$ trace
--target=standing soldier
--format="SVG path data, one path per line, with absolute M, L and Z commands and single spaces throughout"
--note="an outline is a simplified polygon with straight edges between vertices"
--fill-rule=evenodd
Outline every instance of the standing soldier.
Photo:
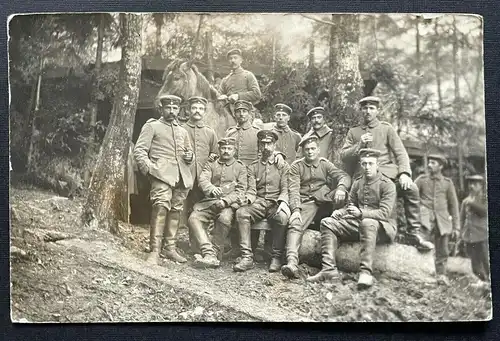
M 409 157 L 405 148 L 400 138 L 392 126 L 388 122 L 379 121 L 377 117 L 379 111 L 380 99 L 377 97 L 372 96 L 363 98 L 359 101 L 363 116 L 364 121 L 363 125 L 351 128 L 348 133 L 343 147 L 341 151 L 341 156 L 347 170 L 354 167 L 354 177 L 362 173 L 358 161 L 358 153 L 361 148 L 371 148 L 379 150 L 381 154 L 378 161 L 380 172 L 391 179 L 395 182 L 398 196 L 402 197 L 404 201 L 404 206 L 407 223 L 407 234 L 409 242 L 422 251 L 429 251 L 434 248 L 433 244 L 423 238 L 420 234 L 420 200 L 417 186 L 412 182 Z
M 189 166 L 194 160 L 194 156 L 187 131 L 178 125 L 176 118 L 178 114 L 181 101 L 180 97 L 169 95 L 161 95 L 155 102 L 161 112 L 161 119 L 150 119 L 144 124 L 134 149 L 134 157 L 139 170 L 150 178 L 151 184 L 150 198 L 152 202 L 152 206 L 150 241 L 150 254 L 147 261 L 157 265 L 162 241 L 166 243 L 166 255 L 169 259 L 179 262 L 187 262 L 185 258 L 178 254 L 176 247 L 176 235 L 179 224 L 180 212 L 183 208 L 184 201 L 193 184 L 193 180 Z
M 276 146 L 277 150 L 283 152 L 287 160 L 289 164 L 296 160 L 298 155 L 297 152 L 299 148 L 299 144 L 301 140 L 301 135 L 297 132 L 290 128 L 288 124 L 292 110 L 289 106 L 280 103 L 275 105 L 275 112 L 274 117 L 275 125 L 273 130 L 278 136 L 278 140 Z
M 322 258 L 322 269 L 317 275 L 307 278 L 308 281 L 315 282 L 340 278 L 336 265 L 335 256 L 339 241 L 344 242 L 361 241 L 362 247 L 360 253 L 361 262 L 358 283 L 360 288 L 373 286 L 372 269 L 373 259 L 375 248 L 377 243 L 393 242 L 397 230 L 395 205 L 396 201 L 396 188 L 394 183 L 379 171 L 378 162 L 380 151 L 371 149 L 361 149 L 360 154 L 360 163 L 365 173 L 355 180 L 350 191 L 349 204 L 345 207 L 334 211 L 331 216 L 322 220 L 320 225 Z
M 282 274 L 287 277 L 292 278 L 298 278 L 298 252 L 304 231 L 309 227 L 320 207 L 333 201 L 337 204 L 342 203 L 345 199 L 348 190 L 351 184 L 351 179 L 345 172 L 337 168 L 325 158 L 319 156 L 321 152 L 317 136 L 310 136 L 302 140 L 301 145 L 304 157 L 294 162 L 291 167 L 289 174 L 289 196 L 291 213 L 287 235 L 286 250 L 287 265 L 282 266 Z
M 248 168 L 248 187 L 245 200 L 248 204 L 238 209 L 236 217 L 240 234 L 240 247 L 242 254 L 242 260 L 233 267 L 234 271 L 245 271 L 254 267 L 253 252 L 251 245 L 251 225 L 267 218 L 272 224 L 272 257 L 269 272 L 277 272 L 281 269 L 286 233 L 286 227 L 290 213 L 288 205 L 288 164 L 278 165 L 275 153 L 278 136 L 273 130 L 261 130 L 258 134 L 259 143 L 261 147 L 261 157 L 253 162 Z
M 479 278 L 479 282 L 474 286 L 484 286 L 489 280 L 490 275 L 489 264 L 488 241 L 487 203 L 486 193 L 483 188 L 484 184 L 484 177 L 480 175 L 467 176 L 469 190 L 469 194 L 462 202 L 460 214 L 461 226 L 462 226 L 461 235 L 462 241 L 466 243 L 466 247 L 467 253 L 471 260 L 473 273 Z
M 460 229 L 459 214 L 459 205 L 454 185 L 451 179 L 443 176 L 442 171 L 447 162 L 446 158 L 442 155 L 436 154 L 432 154 L 428 156 L 428 165 L 429 175 L 422 175 L 417 178 L 415 182 L 419 190 L 421 207 L 421 220 L 422 226 L 432 238 L 436 249 L 435 256 L 435 265 L 437 278 L 439 284 L 448 285 L 449 282 L 446 276 L 446 266 L 449 253 L 449 240 L 451 234 L 455 239 L 458 237 Z
M 261 98 L 261 93 L 259 85 L 255 75 L 251 72 L 242 68 L 241 66 L 243 59 L 242 60 L 241 50 L 237 49 L 232 49 L 227 54 L 231 69 L 231 73 L 221 80 L 220 91 L 223 94 L 217 99 L 222 100 L 227 100 L 231 103 L 234 103 L 239 100 L 247 101 L 255 104 L 259 102 Z
M 217 161 L 206 163 L 199 178 L 199 185 L 205 197 L 194 206 L 194 212 L 189 216 L 188 224 L 193 238 L 199 246 L 203 258 L 195 260 L 197 264 L 209 267 L 218 267 L 223 253 L 224 243 L 232 224 L 235 210 L 239 208 L 239 203 L 243 202 L 244 197 L 247 186 L 247 172 L 246 167 L 241 161 L 234 159 L 235 149 L 235 140 L 231 138 L 222 138 L 219 142 L 219 157 Z M 208 225 L 215 221 L 215 227 L 213 233 L 213 245 L 211 242 L 207 231 Z
M 319 157 L 323 157 L 333 163 L 334 161 L 333 139 L 334 139 L 333 131 L 327 124 L 325 119 L 325 115 L 326 111 L 323 107 L 316 107 L 309 110 L 306 114 L 308 118 L 311 125 L 311 129 L 303 136 L 303 141 L 311 136 L 317 137 L 320 151 Z M 300 151 L 299 155 L 303 154 Z

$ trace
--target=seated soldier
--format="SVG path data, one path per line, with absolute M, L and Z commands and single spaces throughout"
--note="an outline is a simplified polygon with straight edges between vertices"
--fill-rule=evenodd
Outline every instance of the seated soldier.
M 264 219 L 268 219 L 272 224 L 272 258 L 269 271 L 273 272 L 280 271 L 286 234 L 286 227 L 290 213 L 288 205 L 288 173 L 289 167 L 288 163 L 278 164 L 275 153 L 278 136 L 273 130 L 260 130 L 257 135 L 262 156 L 248 166 L 248 187 L 246 195 L 246 201 L 248 205 L 239 208 L 236 215 L 240 237 L 240 247 L 242 255 L 242 260 L 233 267 L 234 271 L 241 272 L 253 268 L 254 264 L 251 242 L 251 225 Z
M 395 208 L 396 198 L 396 186 L 392 180 L 379 171 L 378 157 L 380 156 L 380 151 L 372 149 L 363 149 L 359 152 L 361 166 L 364 174 L 355 180 L 350 192 L 349 203 L 346 207 L 334 211 L 331 216 L 322 220 L 320 226 L 321 236 L 322 270 L 317 274 L 306 279 L 311 282 L 316 282 L 339 277 L 335 259 L 335 255 L 338 245 L 338 241 L 345 242 L 360 241 L 362 245 L 360 257 L 361 259 L 358 283 L 359 288 L 369 287 L 373 285 L 372 268 L 373 259 L 376 243 L 392 242 L 396 234 L 396 212 Z
M 200 247 L 202 258 L 196 260 L 195 264 L 208 267 L 218 267 L 223 253 L 224 244 L 233 222 L 234 213 L 243 199 L 247 185 L 247 171 L 245 166 L 241 161 L 234 159 L 235 147 L 235 140 L 231 138 L 223 138 L 218 142 L 219 148 L 219 159 L 215 162 L 206 162 L 199 178 L 199 186 L 204 195 L 204 199 L 194 205 L 192 213 L 189 218 L 188 223 L 191 235 Z M 209 235 L 206 229 L 212 221 L 216 221 L 213 233 L 213 244 L 210 240 Z
M 351 184 L 351 179 L 345 172 L 339 169 L 325 158 L 319 156 L 320 152 L 317 136 L 311 135 L 303 140 L 300 144 L 304 157 L 294 162 L 291 166 L 289 174 L 289 196 L 291 213 L 287 235 L 286 249 L 287 265 L 284 265 L 281 270 L 283 275 L 290 278 L 298 278 L 298 252 L 304 231 L 309 227 L 315 217 L 318 210 L 322 204 L 329 203 L 333 201 L 337 204 L 342 203 L 345 199 L 348 190 Z

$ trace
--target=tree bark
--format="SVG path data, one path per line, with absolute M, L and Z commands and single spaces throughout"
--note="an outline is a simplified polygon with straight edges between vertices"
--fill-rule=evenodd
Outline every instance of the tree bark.
M 436 44 L 434 48 L 434 55 L 435 69 L 436 75 L 437 91 L 438 97 L 439 109 L 442 110 L 443 106 L 443 99 L 442 95 L 441 78 L 440 66 L 439 55 L 439 46 L 438 39 L 439 35 L 438 30 L 438 18 L 435 18 L 434 27 L 434 31 L 436 42 Z
M 455 114 L 459 115 L 460 108 L 461 104 L 460 95 L 460 87 L 458 57 L 458 39 L 457 34 L 456 19 L 454 15 L 452 24 L 453 28 L 453 40 L 452 44 L 453 52 L 453 65 L 454 87 L 454 106 Z M 465 192 L 464 178 L 464 170 L 463 139 L 460 137 L 464 134 L 459 134 L 457 144 L 458 159 L 459 181 L 459 186 L 461 195 Z
M 331 37 L 330 54 L 331 61 L 330 68 L 331 73 L 330 84 L 330 116 L 328 119 L 336 129 L 334 145 L 330 146 L 330 153 L 329 158 L 338 161 L 338 165 L 342 164 L 339 160 L 337 152 L 341 149 L 344 139 L 350 127 L 357 125 L 360 121 L 360 116 L 358 108 L 358 102 L 363 94 L 363 82 L 359 68 L 359 19 L 358 15 L 352 14 L 335 14 L 332 19 L 336 22 L 334 33 L 335 37 Z M 332 46 L 334 42 L 338 43 L 334 51 L 332 51 Z
M 27 157 L 27 168 L 28 172 L 32 171 L 33 165 L 33 157 L 35 145 L 36 133 L 36 120 L 40 106 L 40 95 L 41 89 L 42 75 L 44 63 L 44 58 L 40 56 L 40 61 L 37 80 L 35 94 L 35 107 L 32 114 L 31 123 L 31 130 L 30 139 Z
M 315 44 L 313 40 L 311 40 L 309 47 L 309 63 L 308 67 L 310 72 L 311 72 L 314 70 L 315 64 Z
M 207 78 L 212 85 L 215 81 L 214 77 L 213 48 L 213 42 L 212 31 L 210 30 L 206 32 L 206 39 L 205 37 L 206 45 L 207 61 L 208 69 L 207 74 Z
M 93 174 L 83 212 L 82 220 L 85 224 L 96 225 L 104 229 L 108 229 L 115 234 L 119 233 L 117 219 L 125 220 L 129 217 L 120 217 L 123 204 L 121 198 L 126 188 L 125 170 L 127 161 L 140 88 L 142 27 L 142 16 L 137 14 L 120 14 L 121 18 L 122 50 L 121 64 L 119 78 L 119 83 L 108 127 L 99 154 Z
M 157 56 L 161 56 L 162 50 L 162 40 L 161 42 L 162 34 L 162 29 L 164 21 L 164 15 L 161 13 L 156 13 L 152 15 L 155 22 L 156 29 L 155 36 L 156 37 L 155 44 L 155 52 Z
M 416 67 L 417 75 L 416 88 L 418 94 L 420 92 L 421 84 L 421 63 L 420 42 L 420 29 L 419 25 L 420 21 L 420 17 L 417 16 L 415 20 L 416 30 L 416 37 L 415 35 L 416 43 Z

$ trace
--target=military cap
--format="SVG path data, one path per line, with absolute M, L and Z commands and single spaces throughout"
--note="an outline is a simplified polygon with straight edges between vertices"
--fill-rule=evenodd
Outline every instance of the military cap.
M 250 102 L 243 100 L 238 100 L 235 102 L 235 106 L 234 110 L 241 109 L 241 108 L 250 111 L 252 110 L 253 104 Z
M 278 140 L 278 134 L 275 132 L 271 130 L 261 130 L 257 133 L 257 137 L 260 142 L 274 142 Z
M 241 50 L 236 48 L 235 48 L 233 49 L 232 49 L 228 51 L 226 56 L 227 56 L 228 59 L 231 55 L 240 55 L 241 57 L 242 53 Z
M 276 113 L 277 112 L 280 111 L 285 112 L 289 115 L 291 114 L 292 110 L 292 108 L 284 104 L 281 103 L 274 105 Z
M 179 97 L 174 95 L 165 94 L 158 96 L 158 100 L 161 104 L 162 105 L 177 105 L 179 106 L 182 101 L 183 100 Z
M 312 115 L 316 113 L 320 113 L 323 114 L 325 113 L 325 109 L 322 107 L 315 107 L 311 109 L 307 112 L 306 116 L 309 118 Z
M 303 147 L 306 143 L 313 142 L 317 142 L 317 144 L 319 140 L 317 136 L 313 135 L 311 135 L 304 138 L 299 142 L 299 146 Z
M 365 97 L 360 100 L 359 99 L 359 104 L 362 106 L 366 104 L 374 104 L 379 105 L 381 101 L 379 97 L 373 96 L 367 96 L 369 97 Z
M 359 150 L 359 157 L 373 157 L 377 158 L 379 157 L 381 153 L 379 150 L 370 148 L 364 148 Z
M 198 103 L 200 104 L 207 105 L 208 101 L 204 97 L 198 96 L 193 96 L 188 99 L 188 101 L 190 104 L 194 104 Z
M 440 164 L 446 165 L 448 160 L 447 160 L 445 156 L 441 154 L 429 154 L 428 157 L 428 159 L 436 160 L 440 162 L 442 163 Z
M 225 138 L 221 138 L 218 142 L 219 147 L 220 146 L 231 145 L 236 145 L 236 140 L 235 138 L 227 137 L 223 137 Z
M 475 175 L 471 175 L 466 177 L 467 180 L 470 181 L 477 181 L 484 182 L 484 177 L 482 175 L 476 174 Z

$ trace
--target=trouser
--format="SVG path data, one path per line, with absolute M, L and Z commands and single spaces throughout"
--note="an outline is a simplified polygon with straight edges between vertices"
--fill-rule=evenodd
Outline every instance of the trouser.
M 429 231 L 422 229 L 425 238 L 433 243 L 435 247 L 435 269 L 437 275 L 445 275 L 446 273 L 447 263 L 450 251 L 449 250 L 449 246 L 450 234 L 441 234 L 441 233 L 437 225 L 436 219 L 431 222 L 431 230 Z
M 202 190 L 198 187 L 198 183 L 196 180 L 193 187 L 189 192 L 184 203 L 183 215 L 182 213 L 181 218 L 180 226 L 188 226 L 188 220 L 193 210 L 194 205 L 198 202 L 202 200 L 204 196 Z M 190 246 L 193 252 L 199 252 L 199 246 L 195 241 L 195 240 L 190 232 L 189 237 Z
M 234 215 L 234 209 L 230 207 L 222 209 L 220 212 L 215 212 L 208 208 L 193 211 L 190 216 L 188 222 L 190 233 L 193 237 L 194 240 L 199 246 L 202 256 L 211 255 L 217 255 L 221 259 L 225 241 L 231 228 Z M 212 243 L 210 239 L 208 228 L 211 222 L 214 222 L 213 239 Z
M 264 219 L 268 219 L 272 225 L 272 254 L 273 258 L 281 258 L 283 251 L 286 230 L 285 229 L 289 216 L 282 211 L 276 214 L 278 206 L 277 203 L 272 201 L 261 198 L 257 198 L 253 204 L 241 207 L 236 212 L 236 217 L 240 239 L 240 249 L 243 257 L 253 257 L 253 251 L 251 233 L 251 226 L 256 223 Z
M 303 233 L 307 229 L 314 219 L 318 211 L 319 207 L 313 200 L 308 202 L 303 202 L 301 205 L 301 214 L 302 222 L 296 219 L 290 223 L 288 228 L 286 242 L 286 254 L 287 262 L 290 264 L 298 265 L 298 252 L 301 244 Z
M 322 251 L 322 270 L 325 271 L 337 269 L 335 258 L 335 253 L 338 247 L 338 242 L 352 242 L 361 241 L 360 262 L 360 270 L 372 274 L 373 259 L 375 248 L 378 243 L 389 243 L 391 240 L 380 222 L 377 220 L 366 218 L 361 220 L 350 218 L 346 219 L 340 218 L 340 219 L 330 217 L 322 219 L 320 227 Z
M 483 241 L 479 242 L 471 243 L 466 243 L 467 254 L 471 260 L 472 270 L 475 275 L 482 281 L 488 281 L 490 277 L 489 258 L 488 241 Z

